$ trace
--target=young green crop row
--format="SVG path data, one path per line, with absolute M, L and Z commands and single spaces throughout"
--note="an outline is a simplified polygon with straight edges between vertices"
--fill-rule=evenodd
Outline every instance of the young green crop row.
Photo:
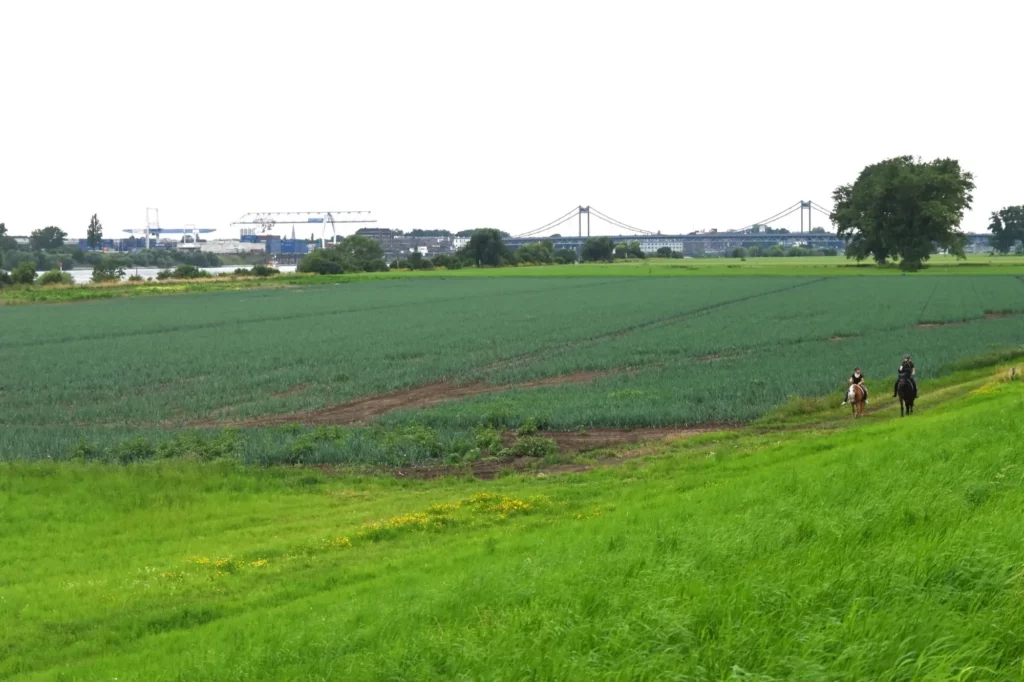
M 359 397 L 442 381 L 507 385 L 587 371 L 605 372 L 591 382 L 507 390 L 380 417 L 386 425 L 426 425 L 444 442 L 470 442 L 473 429 L 483 424 L 510 429 L 533 417 L 557 429 L 682 425 L 756 418 L 795 395 L 836 394 L 855 364 L 863 368 L 875 398 L 885 392 L 903 353 L 913 352 L 922 383 L 958 359 L 1020 344 L 1024 325 L 1024 283 L 1018 277 L 960 277 L 764 278 L 468 279 L 367 282 L 304 290 L 249 291 L 176 298 L 102 302 L 86 306 L 17 308 L 5 311 L 0 333 L 3 370 L 0 388 L 0 458 L 64 456 L 81 440 L 110 445 L 140 435 L 156 440 L 165 428 L 216 427 L 263 415 L 321 408 Z M 247 449 L 286 460 L 289 447 L 275 431 L 246 430 Z M 370 461 L 395 457 L 361 436 L 325 458 Z

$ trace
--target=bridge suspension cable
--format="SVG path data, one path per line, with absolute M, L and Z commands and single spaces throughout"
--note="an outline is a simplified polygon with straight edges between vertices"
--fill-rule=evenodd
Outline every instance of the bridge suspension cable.
M 812 200 L 810 204 L 812 208 L 825 215 L 831 218 L 831 211 L 825 209 Z
M 787 216 L 799 209 L 801 205 L 800 200 L 792 205 L 782 210 L 770 217 L 746 226 L 737 230 L 729 230 L 732 231 L 745 231 L 760 225 L 766 225 L 771 222 Z
M 580 213 L 581 207 L 577 206 L 564 215 L 544 225 L 543 226 L 515 236 L 515 238 L 524 238 L 538 235 L 543 232 L 558 226 L 566 222 Z
M 657 233 L 629 225 L 606 215 L 591 207 L 590 212 L 599 218 L 612 225 L 635 233 L 653 235 Z

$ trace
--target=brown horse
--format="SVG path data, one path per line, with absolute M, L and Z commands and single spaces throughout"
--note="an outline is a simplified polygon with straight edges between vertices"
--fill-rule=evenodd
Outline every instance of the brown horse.
M 898 394 L 901 410 L 901 416 L 907 416 L 913 414 L 913 410 L 915 398 L 913 384 L 906 378 L 902 376 L 898 379 L 897 388 L 897 396 Z
M 847 401 L 852 407 L 854 417 L 856 418 L 863 415 L 864 411 L 864 405 L 866 398 L 866 392 L 863 386 L 856 384 L 851 384 L 848 390 L 847 397 Z

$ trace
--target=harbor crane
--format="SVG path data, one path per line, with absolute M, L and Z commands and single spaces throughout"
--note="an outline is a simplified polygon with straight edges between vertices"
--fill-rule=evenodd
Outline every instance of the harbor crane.
M 321 225 L 321 247 L 326 247 L 326 229 L 330 225 L 333 241 L 337 240 L 336 224 L 359 224 L 376 223 L 375 219 L 369 218 L 371 211 L 316 211 L 310 212 L 270 212 L 248 213 L 230 224 L 234 226 L 250 225 L 256 227 L 260 234 L 268 232 L 276 225 Z

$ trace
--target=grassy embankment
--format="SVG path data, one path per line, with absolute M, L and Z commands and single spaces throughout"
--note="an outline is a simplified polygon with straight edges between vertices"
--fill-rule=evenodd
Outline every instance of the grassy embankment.
M 44 286 L 17 286 L 0 289 L 0 305 L 69 302 L 97 299 L 233 290 L 250 288 L 325 285 L 345 282 L 388 279 L 454 277 L 568 277 L 651 276 L 666 277 L 719 275 L 738 276 L 761 275 L 796 276 L 894 276 L 904 274 L 895 266 L 879 267 L 872 264 L 857 264 L 840 257 L 783 258 L 725 259 L 652 259 L 637 261 L 501 268 L 467 268 L 459 270 L 399 271 L 326 276 L 291 273 L 268 278 L 255 278 L 228 276 L 201 280 L 149 282 L 125 282 Z M 1012 256 L 972 256 L 964 262 L 950 257 L 936 256 L 918 275 L 977 275 L 981 274 L 1024 275 L 1024 258 Z
M 765 426 L 833 418 L 806 404 L 793 404 L 759 427 L 662 444 L 654 457 L 582 474 L 430 482 L 328 475 L 316 469 L 251 469 L 229 464 L 173 461 L 123 467 L 97 464 L 0 464 L 4 522 L 0 529 L 0 676 L 61 680 L 280 679 L 834 679 L 838 680 L 1019 679 L 1024 661 L 1024 466 L 1019 445 L 1024 432 L 1022 382 L 1005 382 L 1006 368 L 968 371 L 947 379 L 939 393 L 924 394 L 918 416 L 900 421 L 891 409 L 827 430 L 764 430 Z

